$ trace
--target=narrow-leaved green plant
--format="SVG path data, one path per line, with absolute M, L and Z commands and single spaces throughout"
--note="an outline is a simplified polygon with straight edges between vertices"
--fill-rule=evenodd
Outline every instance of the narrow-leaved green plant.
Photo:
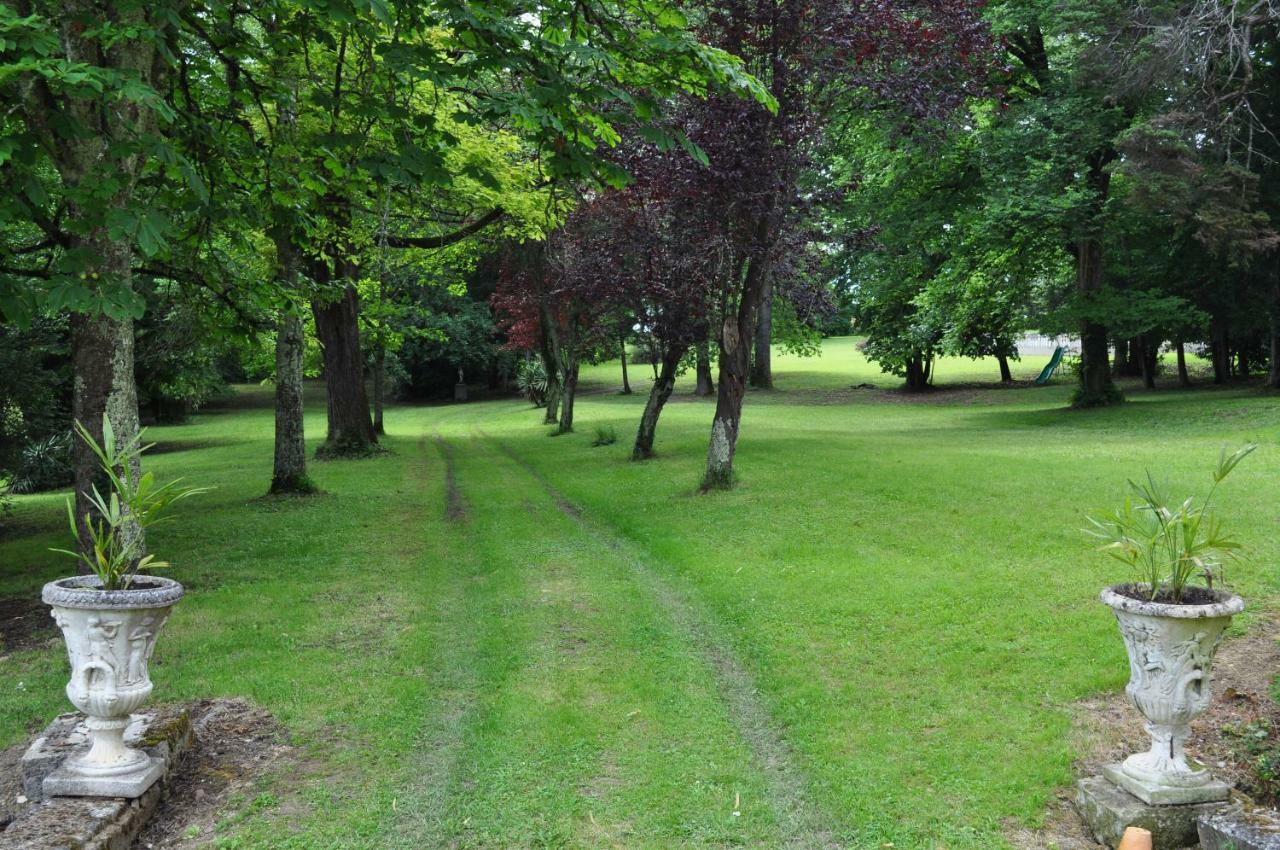
M 1212 486 L 1198 505 L 1192 496 L 1176 504 L 1148 472 L 1145 484 L 1129 480 L 1130 494 L 1113 516 L 1103 519 L 1087 518 L 1091 526 L 1084 532 L 1101 542 L 1100 550 L 1130 567 L 1143 593 L 1153 602 L 1158 596 L 1181 604 L 1187 588 L 1195 577 L 1203 578 L 1209 590 L 1221 578 L 1224 562 L 1238 556 L 1241 545 L 1229 536 L 1213 510 L 1212 500 L 1218 486 L 1244 458 L 1257 448 L 1256 444 L 1249 444 L 1230 454 L 1223 448 L 1213 475 Z
M 165 513 L 176 503 L 208 488 L 180 488 L 181 478 L 159 486 L 151 472 L 143 473 L 135 479 L 131 473 L 132 465 L 150 446 L 141 444 L 142 433 L 118 443 L 109 420 L 103 416 L 103 440 L 100 445 L 80 422 L 74 423 L 78 435 L 90 447 L 107 479 L 107 492 L 105 496 L 95 483 L 85 495 L 91 506 L 83 518 L 91 544 L 91 552 L 77 552 L 61 549 L 52 550 L 71 556 L 85 565 L 98 579 L 102 590 L 126 590 L 139 572 L 167 567 L 168 563 L 156 560 L 153 555 L 142 553 L 145 530 L 167 518 Z M 73 538 L 79 538 L 74 498 L 68 498 L 67 509 Z

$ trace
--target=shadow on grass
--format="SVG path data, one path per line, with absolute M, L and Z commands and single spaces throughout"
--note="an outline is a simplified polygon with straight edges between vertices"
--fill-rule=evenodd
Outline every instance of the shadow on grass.
M 223 439 L 193 440 L 163 440 L 152 443 L 145 453 L 149 456 L 169 454 L 206 449 L 227 447 L 240 444 L 246 441 Z

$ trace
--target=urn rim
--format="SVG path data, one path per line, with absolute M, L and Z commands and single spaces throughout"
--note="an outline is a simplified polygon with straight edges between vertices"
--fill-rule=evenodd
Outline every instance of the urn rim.
M 185 595 L 185 588 L 173 579 L 157 576 L 144 576 L 139 580 L 146 585 L 120 590 L 101 590 L 99 577 L 91 575 L 66 577 L 47 583 L 42 589 L 42 601 L 51 606 L 74 609 L 142 609 L 171 607 Z
M 1111 586 L 1102 591 L 1099 600 L 1114 610 L 1147 616 L 1183 619 L 1206 619 L 1232 616 L 1241 612 L 1245 606 L 1244 599 L 1237 594 L 1219 590 L 1211 591 L 1216 601 L 1202 604 L 1179 604 L 1148 601 L 1134 598 L 1120 591 L 1136 587 L 1126 583 Z

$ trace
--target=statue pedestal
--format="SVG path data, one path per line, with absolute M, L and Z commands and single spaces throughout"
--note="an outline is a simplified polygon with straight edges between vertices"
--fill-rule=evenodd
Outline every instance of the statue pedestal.
M 1179 850 L 1197 845 L 1199 841 L 1197 820 L 1204 816 L 1239 812 L 1242 806 L 1234 800 L 1176 804 L 1150 805 L 1102 776 L 1080 779 L 1074 804 L 1096 840 L 1107 847 L 1116 848 L 1128 827 L 1138 827 L 1151 831 L 1153 838 L 1153 850 Z

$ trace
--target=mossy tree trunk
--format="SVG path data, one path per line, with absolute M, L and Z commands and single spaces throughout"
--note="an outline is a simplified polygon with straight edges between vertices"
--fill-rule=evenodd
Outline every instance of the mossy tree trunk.
M 86 281 L 125 293 L 133 286 L 134 247 L 131 238 L 112 232 L 106 222 L 135 217 L 141 206 L 134 190 L 148 160 L 144 153 L 159 134 L 156 112 L 144 99 L 102 94 L 89 86 L 53 89 L 44 77 L 29 75 L 17 89 L 22 99 L 11 106 L 22 109 L 31 126 L 42 138 L 68 200 L 57 212 L 60 225 L 42 225 L 69 235 L 62 247 L 83 256 Z M 59 29 L 59 60 L 94 65 L 148 89 L 164 93 L 170 66 L 160 52 L 176 47 L 175 10 L 169 3 L 122 4 L 100 0 L 79 0 L 63 4 L 61 16 L 52 21 Z M 140 431 L 134 368 L 134 332 L 132 319 L 95 314 L 73 314 L 71 321 L 73 388 L 72 415 L 97 440 L 101 441 L 105 416 L 119 442 L 131 441 Z M 92 553 L 83 519 L 90 507 L 85 492 L 99 479 L 96 458 L 81 439 L 74 439 L 73 455 L 79 547 L 86 554 Z M 145 549 L 141 528 L 127 522 L 123 534 L 137 541 L 139 557 Z M 141 465 L 135 462 L 127 473 L 137 477 Z M 29 14 L 21 3 L 16 6 L 19 15 Z M 106 35 L 99 24 L 109 26 L 111 35 Z
M 301 494 L 313 492 L 314 488 L 307 475 L 304 428 L 303 379 L 305 339 L 302 318 L 294 310 L 286 309 L 282 313 L 277 330 L 275 351 L 276 367 L 274 465 L 270 493 L 275 494 Z
M 726 489 L 732 486 L 734 478 L 734 462 L 749 371 L 758 310 L 768 273 L 763 256 L 745 258 L 733 274 L 742 274 L 742 284 L 736 311 L 726 312 L 719 337 L 719 375 L 716 410 L 713 418 L 702 490 Z M 760 220 L 755 245 L 766 245 L 771 222 L 767 215 Z
M 73 416 L 98 443 L 102 443 L 104 418 L 109 421 L 118 444 L 135 439 L 140 429 L 134 366 L 134 336 L 132 319 L 116 320 L 103 315 L 73 314 L 71 320 L 73 383 Z M 95 455 L 84 440 L 77 436 L 73 441 L 75 512 L 81 552 L 92 555 L 93 545 L 83 518 L 92 511 L 88 495 L 95 486 L 105 494 L 108 484 Z M 101 268 L 127 275 L 131 254 L 126 246 L 107 242 L 94 246 L 103 260 Z M 138 539 L 144 532 L 134 524 L 125 524 L 125 539 Z M 135 457 L 127 473 L 135 479 L 141 474 L 140 461 Z

